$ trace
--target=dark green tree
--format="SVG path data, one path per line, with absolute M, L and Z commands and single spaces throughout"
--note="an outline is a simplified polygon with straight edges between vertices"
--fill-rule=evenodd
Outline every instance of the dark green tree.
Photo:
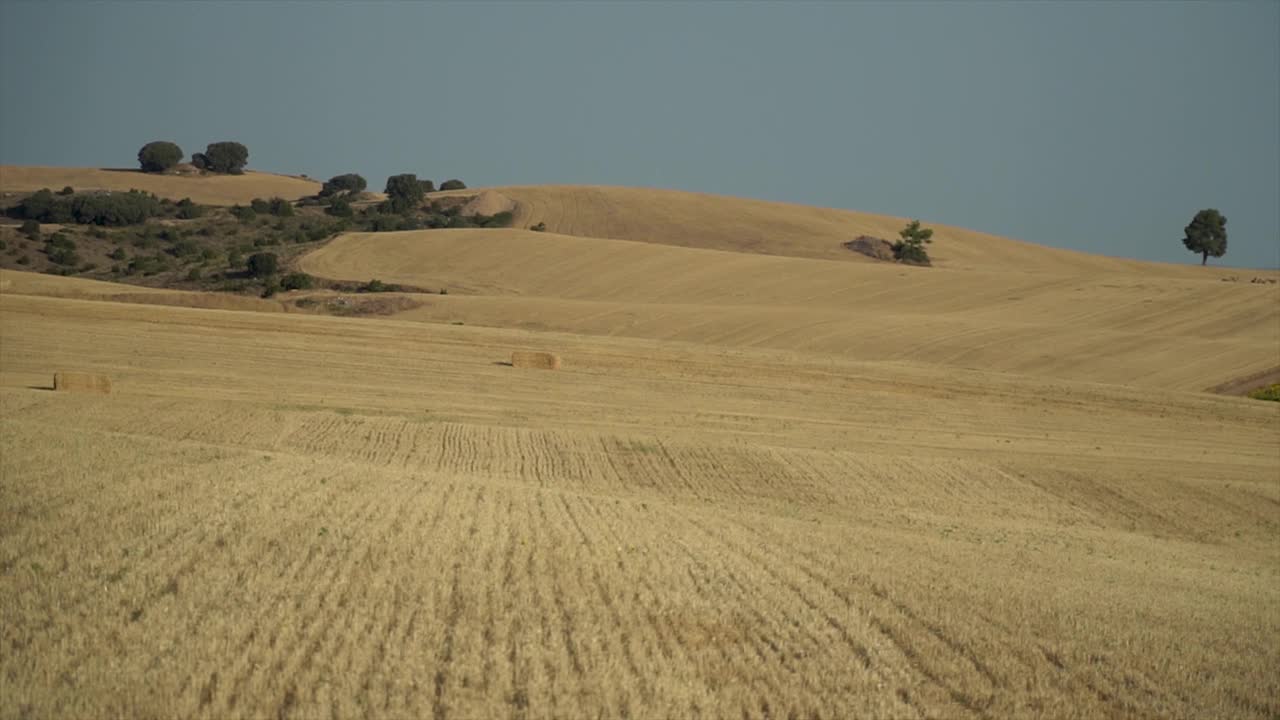
M 351 195 L 364 191 L 368 185 L 364 177 L 354 173 L 348 173 L 335 176 L 323 184 L 319 197 L 327 197 L 343 193 Z
M 249 274 L 255 277 L 264 278 L 275 275 L 278 270 L 278 256 L 274 253 L 265 252 L 263 253 L 255 253 L 248 258 L 247 267 Z
M 182 160 L 183 152 L 179 146 L 174 143 L 166 141 L 156 141 L 145 144 L 138 152 L 138 161 L 143 172 L 163 172 L 178 164 Z
M 1216 209 L 1209 208 L 1199 211 L 1184 231 L 1183 243 L 1188 250 L 1202 255 L 1202 265 L 1207 264 L 1208 256 L 1219 257 L 1225 255 L 1227 248 L 1227 232 L 1225 228 L 1228 219 Z
M 213 172 L 231 174 L 243 174 L 249 155 L 247 147 L 238 142 L 224 141 L 209 144 L 202 156 L 204 168 Z M 193 163 L 200 167 L 196 161 L 197 157 L 193 155 Z
M 932 241 L 933 229 L 921 228 L 919 220 L 913 220 L 899 232 L 901 239 L 892 246 L 895 259 L 908 264 L 925 265 L 930 265 L 931 261 L 924 246 Z
M 443 182 L 440 186 L 441 191 L 457 190 L 466 189 L 466 185 L 461 180 L 455 179 L 451 179 Z
M 388 197 L 389 209 L 395 213 L 403 213 L 417 207 L 424 197 L 423 189 L 415 174 L 407 173 L 392 176 L 388 178 L 384 191 Z

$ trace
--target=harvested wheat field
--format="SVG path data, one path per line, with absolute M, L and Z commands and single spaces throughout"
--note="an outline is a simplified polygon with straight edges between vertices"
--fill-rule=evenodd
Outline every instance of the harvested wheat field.
M 241 175 L 206 175 L 190 176 L 144 173 L 134 169 L 109 169 L 2 165 L 0 169 L 0 193 L 27 193 L 46 188 L 56 191 L 68 185 L 78 191 L 104 190 L 115 191 L 142 190 L 174 201 L 189 198 L 198 204 L 217 205 L 247 204 L 255 198 L 281 197 L 290 200 L 316 194 L 321 188 L 320 182 L 292 176 L 249 171 Z
M 565 208 L 539 216 L 555 232 L 443 231 L 344 236 L 302 259 L 306 272 L 451 290 L 388 318 L 361 319 L 160 302 L 126 287 L 5 273 L 0 314 L 0 717 L 800 718 L 1037 717 L 1275 718 L 1280 704 L 1280 405 L 1202 391 L 1276 366 L 1280 344 L 1277 288 L 1219 281 L 1220 272 L 1089 258 L 1057 267 L 1033 246 L 993 238 L 1022 264 L 916 269 L 796 250 L 733 252 L 714 238 L 695 248 L 696 231 L 666 218 L 673 239 L 583 237 Z M 66 367 L 110 377 L 110 396 L 49 392 L 51 374 Z M 512 367 L 515 352 L 565 358 L 556 373 Z M 522 213 L 554 192 L 503 188 Z

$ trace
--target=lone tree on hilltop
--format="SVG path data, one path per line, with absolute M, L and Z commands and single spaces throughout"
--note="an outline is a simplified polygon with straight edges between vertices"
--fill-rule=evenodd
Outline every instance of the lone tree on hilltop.
M 1209 208 L 1199 211 L 1185 230 L 1183 242 L 1187 249 L 1202 255 L 1202 266 L 1206 264 L 1209 256 L 1218 257 L 1225 255 L 1227 248 L 1227 233 L 1225 227 L 1228 220 L 1216 209 Z
M 208 144 L 205 153 L 197 153 L 192 156 L 192 164 L 200 169 L 217 173 L 236 174 L 243 174 L 249 154 L 247 148 L 239 142 L 225 141 Z
M 451 179 L 443 182 L 440 186 L 441 191 L 459 190 L 466 189 L 466 185 L 461 180 L 455 179 Z
M 142 171 L 153 173 L 163 172 L 177 165 L 183 159 L 183 152 L 179 146 L 174 143 L 166 141 L 154 141 L 144 145 L 139 151 L 137 156 Z
M 401 213 L 415 208 L 422 200 L 425 194 L 422 185 L 417 179 L 416 174 L 407 173 L 389 176 L 384 190 L 388 197 L 389 206 L 393 213 Z
M 930 243 L 933 233 L 932 229 L 922 228 L 918 220 L 913 220 L 900 231 L 901 240 L 895 243 L 892 248 L 895 259 L 907 264 L 924 265 L 930 265 L 931 261 L 924 246 L 925 244 Z
M 327 197 L 343 193 L 351 195 L 364 191 L 367 186 L 367 182 L 361 175 L 354 173 L 347 173 L 332 177 L 331 179 L 324 183 L 319 195 L 321 197 Z

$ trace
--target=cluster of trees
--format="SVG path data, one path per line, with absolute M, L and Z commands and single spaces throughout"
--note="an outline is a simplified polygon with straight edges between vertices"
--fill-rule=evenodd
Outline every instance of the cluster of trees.
M 25 198 L 7 211 L 16 218 L 44 223 L 73 223 L 115 226 L 139 224 L 152 217 L 162 214 L 162 201 L 154 195 L 136 190 L 120 193 L 98 193 L 69 195 L 55 194 L 47 189 L 43 189 Z M 181 211 L 190 211 L 192 204 L 187 200 L 188 206 L 177 205 Z
M 209 143 L 203 153 L 193 153 L 190 163 L 198 169 L 216 173 L 231 174 L 243 174 L 249 156 L 248 149 L 242 143 L 231 141 Z M 168 141 L 153 141 L 143 146 L 138 153 L 138 160 L 142 171 L 155 173 L 168 171 L 180 163 L 184 155 L 182 149 L 175 143 Z

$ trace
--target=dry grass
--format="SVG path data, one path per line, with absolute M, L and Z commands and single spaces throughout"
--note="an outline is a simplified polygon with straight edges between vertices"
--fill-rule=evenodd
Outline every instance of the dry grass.
M 893 240 L 909 219 L 876 214 L 679 191 L 630 187 L 541 185 L 491 188 L 519 203 L 513 225 L 522 229 L 544 221 L 549 232 L 577 236 L 639 241 L 687 247 L 868 263 L 875 261 L 845 248 L 842 244 L 862 234 Z M 1240 275 L 1239 270 L 1141 262 L 1051 248 L 933 222 L 926 218 L 926 225 L 936 230 L 928 252 L 937 267 L 990 271 L 1082 273 L 1140 272 L 1149 276 L 1217 279 Z M 476 194 L 476 189 L 441 194 Z M 1276 277 L 1277 273 L 1248 272 L 1266 277 Z
M 46 187 L 55 191 L 69 185 L 78 191 L 97 190 L 124 191 L 136 189 L 153 193 L 160 197 L 176 200 L 188 197 L 196 203 L 210 205 L 248 204 L 254 198 L 281 197 L 292 200 L 317 193 L 322 185 L 316 181 L 284 175 L 250 172 L 238 176 L 228 175 L 185 176 L 148 174 L 133 170 L 20 166 L 0 165 L 0 192 L 32 192 Z
M 0 717 L 16 717 L 837 717 L 1273 717 L 1280 712 L 1280 606 L 1274 589 L 1280 578 L 1280 407 L 1273 403 L 929 366 L 755 349 L 402 322 L 205 310 L 5 294 L 0 310 Z M 71 364 L 113 376 L 113 401 L 26 389 L 47 379 L 44 368 Z M 515 374 L 491 361 L 511 345 L 573 354 L 573 373 Z
M 511 366 L 519 368 L 529 368 L 553 370 L 561 369 L 562 363 L 561 359 L 557 354 L 546 352 L 522 351 L 514 351 L 511 356 Z
M 53 390 L 61 392 L 107 395 L 111 393 L 111 382 L 109 377 L 99 374 L 69 371 L 60 371 L 53 374 Z
M 302 259 L 302 268 L 313 275 L 355 281 L 372 276 L 407 285 L 451 288 L 451 294 L 399 318 L 647 338 L 729 346 L 816 351 L 865 360 L 906 360 L 1082 380 L 1197 390 L 1274 366 L 1280 346 L 1280 286 L 1218 282 L 1211 276 L 1186 278 L 1154 264 L 1149 272 L 1081 273 L 1069 267 L 1052 274 L 1046 261 L 1039 272 L 904 268 L 891 265 L 769 256 L 512 230 L 436 230 L 419 232 L 346 235 Z

